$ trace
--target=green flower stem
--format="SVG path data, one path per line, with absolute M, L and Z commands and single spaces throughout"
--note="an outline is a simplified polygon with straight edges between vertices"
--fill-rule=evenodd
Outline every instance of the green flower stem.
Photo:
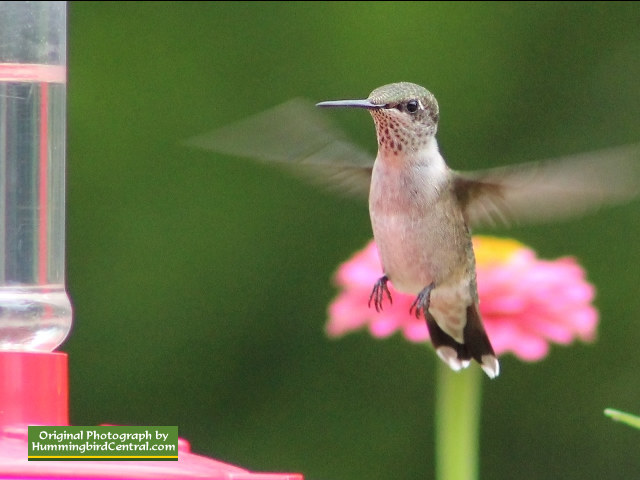
M 455 372 L 442 362 L 438 362 L 436 401 L 436 480 L 474 480 L 478 478 L 479 426 L 480 415 L 482 371 L 474 364 L 461 372 Z

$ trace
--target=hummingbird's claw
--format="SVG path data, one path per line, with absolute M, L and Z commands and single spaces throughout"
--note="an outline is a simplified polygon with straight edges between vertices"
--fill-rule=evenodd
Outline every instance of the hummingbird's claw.
M 372 301 L 374 305 L 377 312 L 381 312 L 385 293 L 390 303 L 392 303 L 392 298 L 389 290 L 387 286 L 388 278 L 386 274 L 378 279 L 374 286 L 368 301 L 368 306 L 370 309 Z
M 416 318 L 420 318 L 420 314 L 423 313 L 426 317 L 430 304 L 430 296 L 432 291 L 436 284 L 432 282 L 419 293 L 410 308 L 409 313 L 411 313 L 415 310 L 415 314 Z

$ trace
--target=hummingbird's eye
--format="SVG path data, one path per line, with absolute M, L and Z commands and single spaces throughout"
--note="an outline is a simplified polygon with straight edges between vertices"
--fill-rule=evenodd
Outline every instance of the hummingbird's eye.
M 419 108 L 419 102 L 416 100 L 411 100 L 407 102 L 407 106 L 406 107 L 408 112 L 411 113 L 415 113 Z

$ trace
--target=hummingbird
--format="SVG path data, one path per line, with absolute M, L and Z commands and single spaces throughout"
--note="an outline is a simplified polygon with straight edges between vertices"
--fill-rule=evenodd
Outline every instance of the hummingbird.
M 378 151 L 375 159 L 347 140 L 315 112 L 307 101 L 297 99 L 214 132 L 189 139 L 186 144 L 224 153 L 250 157 L 291 167 L 298 172 L 349 193 L 368 197 L 370 219 L 381 262 L 382 275 L 372 287 L 369 304 L 380 312 L 386 300 L 393 302 L 387 283 L 391 282 L 398 291 L 416 296 L 409 312 L 424 318 L 436 353 L 454 371 L 462 370 L 475 360 L 490 378 L 498 377 L 500 370 L 499 362 L 485 330 L 480 316 L 471 228 L 480 225 L 507 223 L 511 220 L 536 221 L 579 214 L 605 203 L 620 203 L 637 195 L 640 183 L 637 166 L 640 147 L 634 145 L 558 159 L 473 172 L 458 172 L 449 167 L 440 152 L 436 138 L 439 119 L 439 107 L 435 96 L 425 88 L 414 83 L 400 82 L 377 87 L 366 99 L 319 102 L 315 106 L 365 109 L 370 113 L 375 124 Z

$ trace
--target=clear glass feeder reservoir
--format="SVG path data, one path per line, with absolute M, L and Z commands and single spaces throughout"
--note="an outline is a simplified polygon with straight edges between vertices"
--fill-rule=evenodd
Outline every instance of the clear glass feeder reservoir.
M 70 330 L 72 319 L 71 304 L 65 290 L 64 244 L 65 240 L 65 173 L 66 23 L 64 2 L 22 2 L 0 1 L 0 351 L 51 351 L 61 344 Z

